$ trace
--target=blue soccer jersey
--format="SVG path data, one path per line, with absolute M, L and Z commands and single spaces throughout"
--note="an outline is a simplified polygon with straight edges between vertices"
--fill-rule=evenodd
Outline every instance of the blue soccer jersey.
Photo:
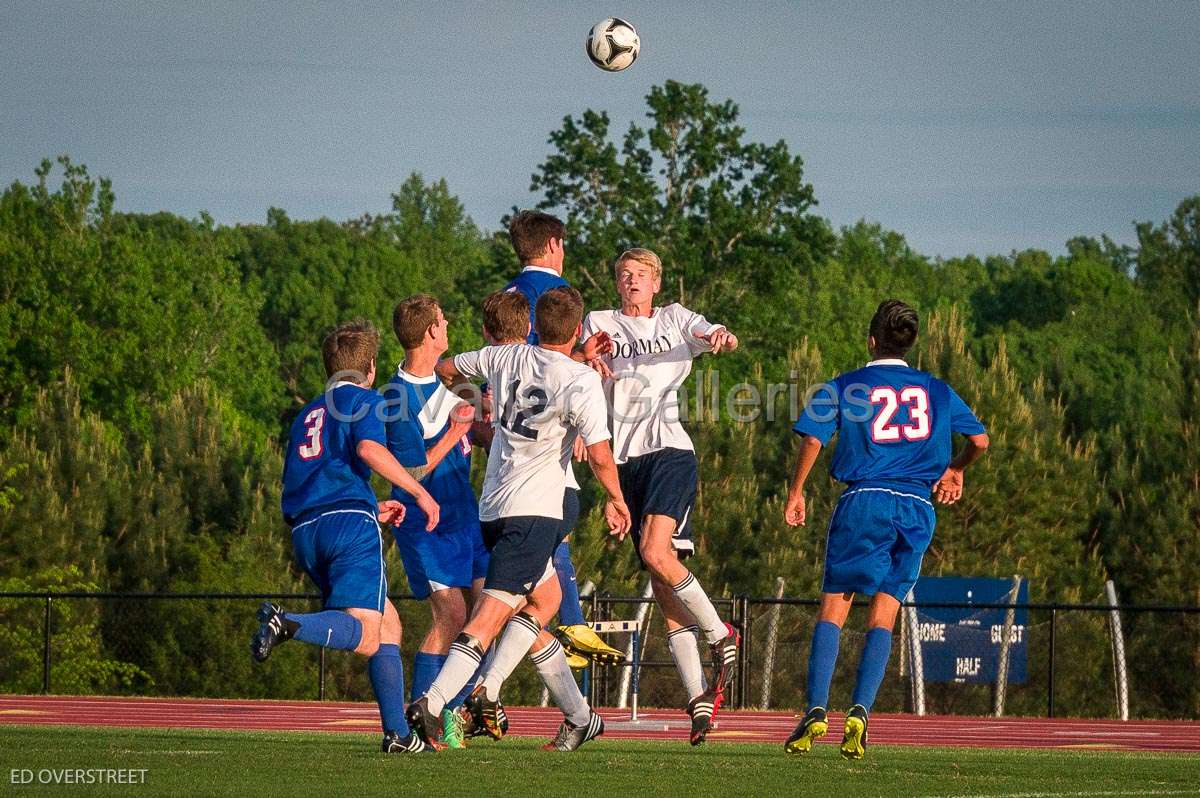
M 434 376 L 416 377 L 400 369 L 383 391 L 387 404 L 387 445 L 400 464 L 411 469 L 427 464 L 427 450 L 435 445 L 445 433 L 449 425 L 449 413 L 460 401 Z M 439 531 L 453 531 L 467 527 L 479 529 L 478 505 L 470 479 L 471 447 L 469 437 L 465 435 L 459 444 L 452 448 L 436 468 L 422 479 L 421 483 L 440 506 Z M 406 504 L 406 514 L 399 531 L 415 531 L 425 534 L 426 516 L 408 492 L 394 487 L 391 497 Z
M 927 495 L 952 459 L 952 433 L 981 434 L 986 430 L 966 404 L 946 383 L 897 359 L 877 360 L 860 369 L 843 374 L 818 389 L 793 428 L 798 434 L 814 436 L 825 446 L 836 431 L 839 438 L 830 469 L 835 479 L 850 484 L 879 482 L 904 483 L 922 488 Z
M 536 266 L 527 266 L 505 287 L 505 291 L 519 291 L 524 294 L 529 303 L 531 331 L 526 342 L 532 345 L 538 344 L 535 321 L 535 312 L 537 300 L 542 294 L 551 289 L 570 285 L 562 276 L 550 269 Z
M 284 464 L 282 506 L 285 520 L 292 525 L 332 510 L 359 509 L 376 515 L 377 502 L 370 480 L 371 470 L 357 454 L 357 446 L 362 441 L 369 440 L 387 446 L 387 437 L 381 405 L 385 399 L 376 391 L 348 382 L 340 382 L 304 407 L 292 425 Z

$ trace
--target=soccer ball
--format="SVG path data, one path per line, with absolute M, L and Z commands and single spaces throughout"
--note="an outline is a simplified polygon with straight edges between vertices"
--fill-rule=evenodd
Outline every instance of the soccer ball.
M 586 51 L 593 64 L 603 70 L 613 72 L 624 70 L 633 64 L 640 51 L 640 39 L 634 28 L 627 22 L 618 18 L 606 18 L 592 27 L 586 41 Z

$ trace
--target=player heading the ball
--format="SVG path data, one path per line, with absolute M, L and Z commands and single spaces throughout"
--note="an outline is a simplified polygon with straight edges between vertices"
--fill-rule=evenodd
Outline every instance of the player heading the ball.
M 609 354 L 593 360 L 593 366 L 608 377 L 605 386 L 622 489 L 632 512 L 632 533 L 642 565 L 649 570 L 654 594 L 667 622 L 670 651 L 689 697 L 688 712 L 692 719 L 691 744 L 702 744 L 734 674 L 739 638 L 732 626 L 722 621 L 707 594 L 682 560 L 693 554 L 691 516 L 698 485 L 698 463 L 691 440 L 680 423 L 678 390 L 692 370 L 692 360 L 700 354 L 736 350 L 739 340 L 722 325 L 714 323 L 677 303 L 655 308 L 653 302 L 663 283 L 661 258 L 648 249 L 636 248 L 624 252 L 614 263 L 614 276 L 622 304 L 620 309 L 590 312 L 584 322 L 584 336 L 606 332 L 611 342 Z M 707 686 L 698 649 L 700 633 L 710 645 L 714 667 L 714 680 Z

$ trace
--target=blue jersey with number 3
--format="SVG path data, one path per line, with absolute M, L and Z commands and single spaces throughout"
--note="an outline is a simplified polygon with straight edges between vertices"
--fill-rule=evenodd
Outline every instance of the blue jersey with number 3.
M 839 376 L 817 390 L 794 427 L 795 433 L 814 436 L 825 446 L 836 432 L 839 438 L 830 469 L 835 479 L 850 484 L 869 482 L 898 483 L 921 487 L 927 492 L 943 474 L 952 457 L 952 433 L 972 435 L 985 433 L 985 428 L 959 396 L 947 384 L 929 374 L 909 367 L 902 360 L 887 360 L 870 362 L 866 367 Z
M 366 439 L 387 446 L 382 396 L 374 390 L 343 382 L 310 402 L 303 408 L 292 425 L 284 464 L 282 510 L 286 521 L 293 525 L 305 519 L 336 509 L 363 509 L 374 515 L 377 508 L 376 496 L 370 483 L 371 468 L 357 455 L 357 445 Z

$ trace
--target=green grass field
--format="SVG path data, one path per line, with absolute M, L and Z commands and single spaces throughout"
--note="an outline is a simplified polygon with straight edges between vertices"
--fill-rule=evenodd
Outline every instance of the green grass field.
M 677 742 L 597 741 L 570 755 L 537 751 L 540 740 L 513 737 L 499 743 L 481 742 L 466 751 L 417 756 L 380 755 L 375 736 L 352 734 L 0 726 L 0 794 L 148 795 L 279 796 L 389 796 L 393 798 L 461 798 L 640 795 L 666 796 L 792 795 L 837 798 L 860 796 L 987 796 L 1200 795 L 1200 757 L 1119 752 L 949 749 L 874 746 L 862 763 L 844 763 L 835 747 L 819 746 L 810 756 L 787 756 L 779 746 L 712 743 L 698 750 Z M 41 769 L 145 768 L 144 785 L 40 785 L 36 780 Z M 35 782 L 27 786 L 13 784 L 13 770 L 33 771 Z

